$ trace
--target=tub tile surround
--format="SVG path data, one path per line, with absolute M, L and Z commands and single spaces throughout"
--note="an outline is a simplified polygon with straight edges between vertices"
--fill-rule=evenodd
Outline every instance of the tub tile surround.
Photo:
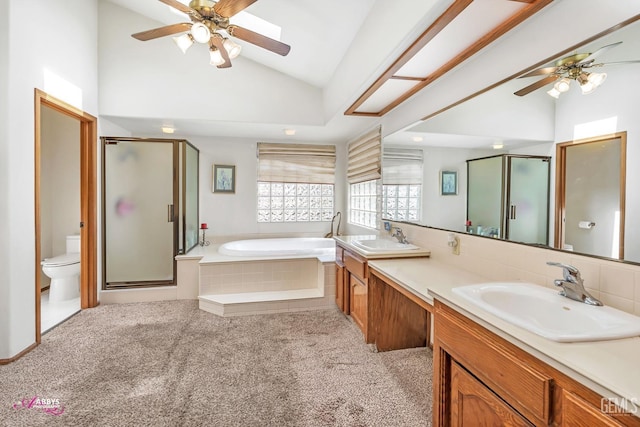
M 483 277 L 490 281 L 517 281 L 528 282 L 555 289 L 553 281 L 563 276 L 560 268 L 546 265 L 547 261 L 563 262 L 574 266 L 580 270 L 588 291 L 607 305 L 640 316 L 640 266 L 605 260 L 563 252 L 529 246 L 461 233 L 454 233 L 460 238 L 460 255 L 453 255 L 447 244 L 447 239 L 450 232 L 402 223 L 394 224 L 402 227 L 410 242 L 431 250 L 431 258 L 444 263 L 473 273 Z
M 317 259 L 309 258 L 310 259 L 243 262 L 225 263 L 209 263 L 200 265 L 200 294 L 220 294 L 250 292 L 279 291 L 312 288 L 317 287 L 318 279 L 318 265 Z
M 190 288 L 194 285 L 182 282 L 197 280 L 198 291 L 196 297 L 202 310 L 221 316 L 232 316 L 275 313 L 335 308 L 335 260 L 311 255 L 272 257 L 267 258 L 258 256 L 240 257 L 219 254 L 218 249 L 221 243 L 236 240 L 277 237 L 283 237 L 282 235 L 268 236 L 257 236 L 253 235 L 230 238 L 221 238 L 214 240 L 220 243 L 205 247 L 197 247 L 185 255 L 178 256 L 178 265 L 185 263 L 184 275 L 178 277 L 178 287 L 184 285 Z M 298 237 L 318 237 L 316 236 L 294 236 Z

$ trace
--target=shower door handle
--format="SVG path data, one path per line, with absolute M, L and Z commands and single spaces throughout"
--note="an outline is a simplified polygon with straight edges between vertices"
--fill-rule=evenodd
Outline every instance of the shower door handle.
M 167 220 L 168 218 L 168 222 L 174 222 L 174 206 L 173 204 L 169 204 L 168 207 L 168 212 L 167 210 L 168 215 Z
M 516 218 L 516 205 L 511 205 L 510 208 L 510 219 L 515 220 Z

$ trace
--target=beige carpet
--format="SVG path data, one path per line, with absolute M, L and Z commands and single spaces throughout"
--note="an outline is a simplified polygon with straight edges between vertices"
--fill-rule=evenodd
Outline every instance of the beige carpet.
M 90 426 L 431 426 L 432 351 L 426 348 L 377 353 L 364 343 L 357 327 L 337 310 L 227 318 L 223 318 L 198 310 L 196 301 L 171 301 L 167 302 L 108 305 L 84 311 L 46 334 L 38 348 L 12 364 L 0 367 L 0 426 L 72 425 Z M 61 415 L 53 415 L 43 410 L 48 398 L 53 412 L 63 410 Z M 31 403 L 34 396 L 45 400 Z

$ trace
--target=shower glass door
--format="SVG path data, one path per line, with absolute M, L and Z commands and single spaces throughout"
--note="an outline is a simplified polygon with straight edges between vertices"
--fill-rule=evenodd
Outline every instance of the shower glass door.
M 110 289 L 122 287 L 169 285 L 174 284 L 177 225 L 174 210 L 177 198 L 177 185 L 174 172 L 177 147 L 172 140 L 135 140 L 105 139 L 103 144 L 104 150 L 103 164 L 104 218 L 104 254 L 105 288 Z
M 527 243 L 548 244 L 549 183 L 550 163 L 549 158 L 525 157 L 509 157 L 508 207 L 507 220 L 508 233 L 505 237 L 510 240 Z

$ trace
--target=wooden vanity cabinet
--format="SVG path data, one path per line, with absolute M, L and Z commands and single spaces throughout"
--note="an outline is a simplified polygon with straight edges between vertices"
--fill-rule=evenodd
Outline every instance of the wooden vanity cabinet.
M 343 261 L 345 268 L 345 285 L 349 291 L 347 296 L 349 309 L 348 313 L 361 330 L 363 334 L 366 343 L 372 343 L 373 339 L 369 325 L 369 310 L 368 273 L 368 267 L 367 260 L 352 252 L 345 250 L 343 252 Z
M 373 341 L 370 337 L 368 325 L 368 287 L 367 283 L 361 280 L 356 276 L 352 274 L 349 274 L 350 298 L 350 314 L 352 318 L 362 331 L 365 338 L 365 342 L 369 343 Z
M 434 307 L 435 328 L 434 351 L 434 426 L 493 425 L 524 426 L 640 426 L 640 418 L 622 411 L 612 403 L 606 412 L 601 410 L 601 396 L 525 351 L 474 322 L 441 302 L 436 300 Z
M 378 351 L 384 351 L 425 346 L 430 344 L 430 317 L 431 305 L 416 296 L 381 273 L 369 268 L 367 259 L 346 247 L 336 245 L 336 304 L 344 313 L 349 315 L 362 331 L 366 343 L 376 345 Z
M 349 298 L 350 290 L 348 287 L 348 279 L 347 274 L 348 274 L 343 261 L 343 255 L 344 251 L 342 247 L 336 245 L 335 267 L 336 281 L 335 279 L 336 287 L 335 296 L 336 304 L 340 310 L 346 314 L 350 314 L 350 305 Z

